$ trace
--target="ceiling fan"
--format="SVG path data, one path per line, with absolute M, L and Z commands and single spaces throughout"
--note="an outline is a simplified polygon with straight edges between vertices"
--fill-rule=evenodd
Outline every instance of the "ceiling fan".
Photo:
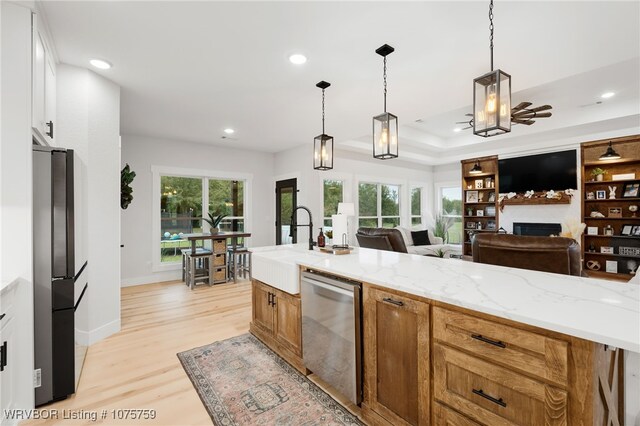
M 518 124 L 531 125 L 535 123 L 535 118 L 547 118 L 552 116 L 552 112 L 541 112 L 544 111 L 551 110 L 553 106 L 547 105 L 543 105 L 538 107 L 528 108 L 533 104 L 530 102 L 522 102 L 511 109 L 511 122 L 514 124 Z M 456 124 L 467 124 L 468 126 L 461 129 L 462 130 L 473 128 L 473 118 L 469 120 L 467 121 L 456 122 Z M 469 113 L 464 115 L 472 118 L 474 114 Z

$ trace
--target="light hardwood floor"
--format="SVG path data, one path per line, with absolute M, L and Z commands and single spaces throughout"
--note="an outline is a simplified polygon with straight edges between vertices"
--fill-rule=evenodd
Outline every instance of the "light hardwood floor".
M 181 281 L 122 288 L 122 331 L 90 347 L 76 394 L 66 400 L 43 407 L 48 409 L 98 411 L 99 419 L 96 423 L 89 420 L 65 420 L 33 421 L 25 424 L 51 425 L 68 424 L 84 424 L 197 425 L 211 425 L 211 420 L 178 359 L 176 353 L 242 334 L 247 332 L 251 318 L 251 287 L 248 280 L 236 283 L 201 287 L 191 291 Z M 158 417 L 154 420 L 114 420 L 111 416 L 111 409 L 155 409 Z M 109 410 L 105 420 L 100 419 L 101 410 Z

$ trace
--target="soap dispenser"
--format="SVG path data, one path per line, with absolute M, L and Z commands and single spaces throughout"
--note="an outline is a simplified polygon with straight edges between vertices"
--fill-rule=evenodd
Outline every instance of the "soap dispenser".
M 322 227 L 320 227 L 320 232 L 317 238 L 317 243 L 318 247 L 325 247 L 325 238 Z

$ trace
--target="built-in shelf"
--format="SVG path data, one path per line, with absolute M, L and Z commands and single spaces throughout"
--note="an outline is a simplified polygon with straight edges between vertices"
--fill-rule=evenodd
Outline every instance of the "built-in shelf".
M 640 256 L 625 255 L 617 254 L 595 252 L 594 252 L 585 251 L 585 257 L 586 255 L 593 256 L 598 256 L 613 257 L 626 258 L 639 259 L 640 261 Z
M 584 220 L 618 220 L 627 221 L 631 220 L 632 221 L 636 220 L 640 220 L 640 217 L 623 217 L 619 218 L 605 217 L 585 217 Z
M 623 183 L 636 182 L 640 181 L 640 179 L 623 179 L 625 180 L 620 180 L 594 181 L 590 181 L 584 182 L 586 186 L 587 185 L 608 185 L 618 183 Z
M 608 279 L 620 281 L 627 281 L 634 277 L 635 275 L 628 274 L 624 273 L 607 273 L 609 272 L 591 270 L 585 267 L 585 271 L 590 277 Z
M 499 182 L 498 169 L 498 160 L 497 156 L 490 156 L 488 157 L 476 158 L 461 161 L 462 176 L 461 186 L 463 191 L 462 208 L 463 213 L 472 213 L 464 215 L 462 219 L 463 237 L 463 255 L 468 256 L 472 255 L 471 250 L 470 234 L 477 233 L 495 232 L 499 227 L 499 210 L 498 201 Z M 496 228 L 488 229 L 483 229 L 469 228 L 468 224 L 475 224 L 479 222 L 485 227 L 489 220 Z M 477 192 L 479 201 L 475 202 L 467 202 L 467 196 L 473 191 Z M 484 215 L 480 216 L 476 214 L 478 209 L 484 213 L 489 206 L 493 206 L 496 211 L 491 211 L 492 215 Z M 471 171 L 477 164 L 482 169 L 482 173 L 472 175 Z M 482 188 L 475 188 L 476 181 L 482 181 Z M 493 201 L 483 201 L 488 199 L 493 195 Z
M 640 236 L 632 236 L 612 235 L 604 235 L 600 234 L 598 235 L 594 235 L 584 234 L 585 239 L 586 238 L 588 237 L 593 238 L 608 238 L 625 239 L 629 239 L 636 240 L 640 241 Z
M 640 198 L 636 197 L 634 198 L 628 197 L 624 197 L 626 198 L 622 198 L 608 199 L 610 198 L 602 199 L 586 199 L 583 201 L 588 202 L 619 202 L 624 201 L 622 202 L 633 201 L 640 201 Z
M 468 218 L 491 219 L 495 219 L 496 216 L 486 216 L 488 215 L 482 216 L 466 215 L 463 217 Z
M 607 169 L 606 168 L 607 166 L 616 165 L 624 165 L 640 163 L 640 158 L 622 158 L 618 160 L 593 161 L 589 161 L 582 164 L 586 167 L 593 167 L 595 166 Z M 622 139 L 629 139 L 627 138 L 619 138 Z
M 471 189 L 465 189 L 465 191 L 495 191 L 495 188 L 473 188 Z

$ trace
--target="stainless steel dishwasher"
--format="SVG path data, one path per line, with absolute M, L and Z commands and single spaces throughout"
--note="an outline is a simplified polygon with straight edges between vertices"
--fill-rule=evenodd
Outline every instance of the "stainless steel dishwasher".
M 303 360 L 306 367 L 324 381 L 355 403 L 359 405 L 362 399 L 362 350 L 361 283 L 313 271 L 304 271 L 302 275 L 301 283 Z

